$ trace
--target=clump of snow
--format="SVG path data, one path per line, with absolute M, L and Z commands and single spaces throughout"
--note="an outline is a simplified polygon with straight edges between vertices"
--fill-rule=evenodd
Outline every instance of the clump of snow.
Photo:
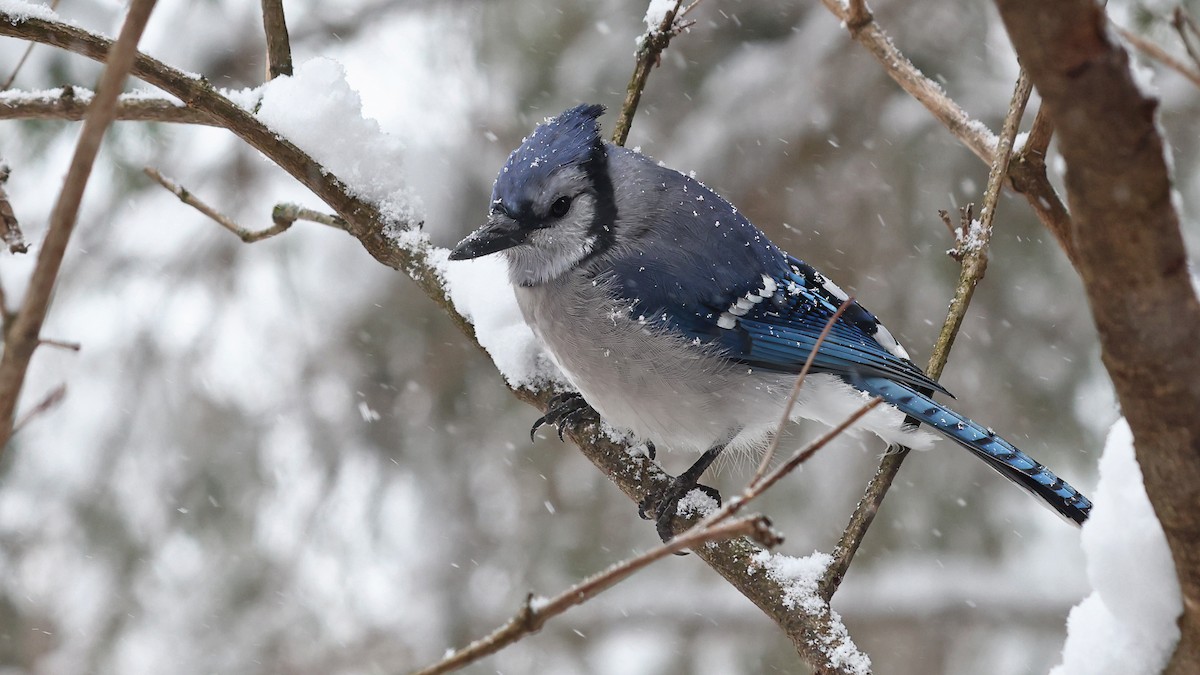
M 784 592 L 783 605 L 790 609 L 798 608 L 811 616 L 828 615 L 830 633 L 818 647 L 826 657 L 829 665 L 855 674 L 868 675 L 871 671 L 871 662 L 868 656 L 857 648 L 837 612 L 833 611 L 817 592 L 820 580 L 833 559 L 829 554 L 817 551 L 806 557 L 797 558 L 763 550 L 752 557 L 754 565 L 766 571 L 767 575 L 782 587 Z
M 13 26 L 30 18 L 51 21 L 60 21 L 57 13 L 47 5 L 30 3 L 22 0 L 0 0 L 0 13 L 5 14 Z
M 827 609 L 826 603 L 817 593 L 817 586 L 832 560 L 830 555 L 816 550 L 811 555 L 801 558 L 772 553 L 764 550 L 756 554 L 752 560 L 756 566 L 764 568 L 769 576 L 784 588 L 783 605 L 790 609 L 800 608 L 810 615 L 818 615 Z
M 703 490 L 693 489 L 682 498 L 678 500 L 676 514 L 682 517 L 703 517 L 717 510 L 719 506 L 717 500 Z
M 646 25 L 649 30 L 657 30 L 661 25 L 669 11 L 673 10 L 676 6 L 678 0 L 650 0 L 644 19 Z
M 1051 675 L 1073 673 L 1138 675 L 1160 672 L 1167 663 L 1180 636 L 1176 621 L 1183 608 L 1174 564 L 1164 534 L 1146 494 L 1141 471 L 1136 460 L 1130 428 L 1123 418 L 1113 424 L 1099 465 L 1100 475 L 1093 512 L 1082 528 L 1082 546 L 1087 559 L 1087 577 L 1095 591 L 1071 611 L 1067 622 L 1068 636 L 1063 649 L 1063 663 L 1052 670 Z
M 297 68 L 293 76 L 279 76 L 262 87 L 258 117 L 273 130 L 293 143 L 345 183 L 355 196 L 373 203 L 388 220 L 412 223 L 421 221 L 419 202 L 407 187 L 399 169 L 403 147 L 398 138 L 383 133 L 377 121 L 363 117 L 361 97 L 347 83 L 345 70 L 338 62 L 324 58 L 310 60 Z
M 261 86 L 236 89 L 218 88 L 218 92 L 238 106 L 248 111 L 253 112 L 261 100 L 263 93 Z
M 984 230 L 982 222 L 977 219 L 972 219 L 965 230 L 961 227 L 957 228 L 955 232 L 956 244 L 956 250 L 961 253 L 980 250 L 983 246 L 984 234 Z
M 507 266 L 502 256 L 488 256 L 466 261 L 448 261 L 448 249 L 435 248 L 429 253 L 429 262 L 440 271 L 455 309 L 473 324 L 477 339 L 492 358 L 497 368 L 512 387 L 525 386 L 542 387 L 554 384 L 565 385 L 565 378 L 525 322 L 508 279 Z

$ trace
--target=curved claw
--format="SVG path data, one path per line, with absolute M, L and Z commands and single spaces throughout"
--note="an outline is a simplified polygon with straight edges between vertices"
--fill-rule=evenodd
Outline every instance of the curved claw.
M 641 518 L 647 520 L 655 520 L 657 532 L 664 543 L 668 542 L 674 537 L 673 526 L 674 518 L 677 514 L 679 501 L 694 489 L 698 489 L 715 500 L 719 507 L 722 503 L 721 494 L 714 488 L 688 480 L 681 476 L 659 490 L 652 492 L 639 503 L 638 512 Z M 682 552 L 678 555 L 686 555 Z
M 530 430 L 530 437 L 532 443 L 539 428 L 546 425 L 553 425 L 557 428 L 559 440 L 564 440 L 563 435 L 568 426 L 574 426 L 586 416 L 595 413 L 579 393 L 575 392 L 567 392 L 556 395 L 549 400 L 546 414 L 536 420 Z

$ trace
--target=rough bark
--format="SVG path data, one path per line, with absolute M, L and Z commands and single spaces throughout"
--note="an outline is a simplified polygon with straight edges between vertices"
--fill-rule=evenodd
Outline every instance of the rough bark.
M 1052 116 L 1067 169 L 1066 183 L 1079 269 L 1102 346 L 1102 356 L 1131 429 L 1149 497 L 1167 535 L 1184 595 L 1183 635 L 1168 672 L 1200 673 L 1200 438 L 1200 306 L 1190 280 L 1178 216 L 1172 204 L 1170 172 L 1155 115 L 1157 101 L 1135 83 L 1126 51 L 1112 38 L 1102 7 L 1091 0 L 1046 3 L 1039 0 L 996 0 L 1018 55 Z

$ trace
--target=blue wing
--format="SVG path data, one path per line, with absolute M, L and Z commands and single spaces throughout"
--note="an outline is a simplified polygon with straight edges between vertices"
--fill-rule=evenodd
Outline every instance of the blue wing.
M 699 208 L 692 204 L 692 219 L 669 221 L 644 233 L 647 245 L 610 261 L 610 276 L 616 292 L 630 303 L 634 317 L 705 343 L 719 345 L 728 359 L 757 368 L 790 373 L 799 372 L 828 322 L 845 299 L 845 294 L 809 265 L 782 252 L 723 199 L 689 178 L 683 193 L 705 204 Z M 973 452 L 1001 474 L 1040 497 L 1061 514 L 1080 524 L 1090 513 L 1091 501 L 1043 466 L 989 430 L 928 397 L 928 391 L 948 392 L 914 365 L 887 331 L 870 312 L 854 301 L 833 324 L 813 363 L 814 370 L 838 375 L 859 390 L 876 395 L 918 421 L 932 427 Z
M 794 374 L 802 368 L 830 317 L 842 303 L 841 291 L 812 267 L 782 252 L 728 203 L 698 183 L 690 181 L 687 194 L 707 196 L 693 212 L 693 221 L 648 232 L 646 245 L 611 262 L 611 275 L 618 295 L 631 302 L 633 317 L 683 333 L 690 339 L 721 345 L 727 358 L 757 368 Z M 950 394 L 907 359 L 890 334 L 870 312 L 854 301 L 833 326 L 814 359 L 813 370 L 846 376 L 852 374 L 881 376 L 919 388 Z

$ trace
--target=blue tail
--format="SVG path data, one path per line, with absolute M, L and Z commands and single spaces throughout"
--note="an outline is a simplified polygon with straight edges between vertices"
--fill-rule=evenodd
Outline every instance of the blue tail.
M 908 386 L 880 377 L 850 375 L 845 378 L 855 387 L 868 393 L 880 397 L 909 416 L 935 429 L 974 453 L 1001 474 L 1039 497 L 1059 513 L 1078 524 L 1082 524 L 1088 517 L 1092 504 L 1085 496 L 1045 467 L 990 430 L 961 415 Z

